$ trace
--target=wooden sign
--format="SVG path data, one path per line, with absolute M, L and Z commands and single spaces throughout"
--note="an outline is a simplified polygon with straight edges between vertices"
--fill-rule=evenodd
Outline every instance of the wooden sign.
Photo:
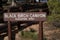
M 46 13 L 44 12 L 24 12 L 20 13 L 4 13 L 4 21 L 9 21 L 7 20 L 14 21 L 45 21 L 46 19 Z
M 46 13 L 44 12 L 23 12 L 21 13 L 4 13 L 4 21 L 8 21 L 8 36 L 9 40 L 12 40 L 12 35 L 11 31 L 12 33 L 10 22 L 13 21 L 39 21 L 39 29 L 38 40 L 43 40 L 43 21 L 47 20 L 46 19 Z

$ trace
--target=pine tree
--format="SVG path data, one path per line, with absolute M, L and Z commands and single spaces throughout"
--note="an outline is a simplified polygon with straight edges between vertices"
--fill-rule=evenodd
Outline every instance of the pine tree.
M 3 5 L 5 5 L 7 2 L 7 0 L 0 0 L 0 23 L 3 22 L 3 12 L 4 14 Z
M 48 0 L 48 3 L 47 3 L 50 10 L 50 12 L 55 14 L 58 13 L 59 15 L 60 11 L 60 1 L 58 0 Z

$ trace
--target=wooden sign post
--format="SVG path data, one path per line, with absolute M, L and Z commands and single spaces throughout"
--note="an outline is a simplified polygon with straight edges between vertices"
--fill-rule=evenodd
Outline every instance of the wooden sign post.
M 10 22 L 10 18 L 8 17 L 9 18 L 8 21 L 8 39 L 11 40 L 12 40 L 12 32 Z M 9 14 L 9 9 L 8 12 Z M 9 16 L 9 15 L 8 14 L 8 16 Z
M 39 29 L 38 40 L 43 40 L 43 21 L 47 20 L 46 19 L 46 13 L 44 12 L 28 12 L 30 13 L 26 12 L 21 12 L 23 13 L 4 13 L 4 21 L 8 21 L 8 20 L 12 22 L 15 21 L 39 21 Z M 8 28 L 9 36 L 9 40 L 13 40 L 11 38 L 11 33 L 10 22 L 8 22 Z
M 12 35 L 12 31 L 11 28 L 10 21 L 8 21 L 8 39 L 11 40 L 12 40 L 12 36 L 11 38 Z
M 43 40 L 43 21 L 42 21 L 40 22 L 39 23 L 39 31 L 38 36 L 38 40 Z

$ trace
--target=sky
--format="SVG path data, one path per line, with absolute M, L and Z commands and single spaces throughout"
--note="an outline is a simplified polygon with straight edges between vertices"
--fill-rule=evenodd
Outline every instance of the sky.
M 38 2 L 39 2 L 39 0 L 35 0 Z
M 40 0 L 43 2 L 47 2 L 47 0 Z M 35 0 L 38 2 L 39 2 L 39 0 Z

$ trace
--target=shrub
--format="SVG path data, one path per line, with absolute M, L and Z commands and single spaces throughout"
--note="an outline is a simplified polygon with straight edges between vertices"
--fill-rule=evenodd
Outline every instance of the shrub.
M 53 14 L 49 16 L 48 15 L 48 20 L 47 21 L 51 24 L 56 27 L 60 27 L 60 14 Z

